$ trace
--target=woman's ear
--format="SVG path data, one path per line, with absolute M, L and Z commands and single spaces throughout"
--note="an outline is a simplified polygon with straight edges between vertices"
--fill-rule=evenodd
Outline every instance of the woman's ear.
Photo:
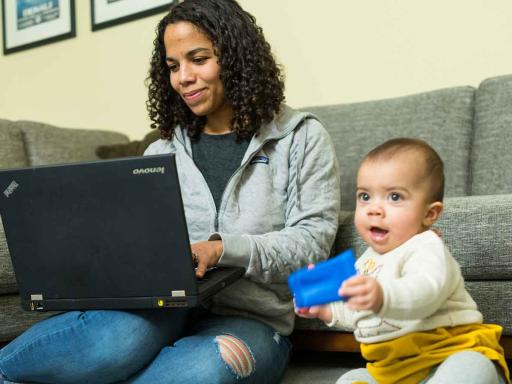
M 424 226 L 429 228 L 430 227 L 438 220 L 441 215 L 443 211 L 443 203 L 438 201 L 431 203 L 428 207 L 424 218 L 423 221 Z

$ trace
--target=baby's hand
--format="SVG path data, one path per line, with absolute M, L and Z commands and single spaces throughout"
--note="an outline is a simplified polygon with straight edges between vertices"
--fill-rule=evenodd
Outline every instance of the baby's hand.
M 329 324 L 332 320 L 332 312 L 329 304 L 317 306 L 307 307 L 303 307 L 301 308 L 297 307 L 294 299 L 294 306 L 295 312 L 299 317 L 308 318 L 317 318 Z
M 308 318 L 317 318 L 329 324 L 332 320 L 332 312 L 329 304 L 309 307 L 297 307 L 294 299 L 293 301 L 295 312 L 299 317 Z M 308 269 L 312 269 L 316 266 L 312 263 L 308 264 Z
M 347 280 L 343 283 L 339 291 L 339 294 L 348 298 L 347 303 L 348 308 L 352 310 L 370 310 L 376 313 L 381 309 L 383 302 L 383 293 L 380 285 L 377 280 L 371 277 L 363 275 L 358 275 Z

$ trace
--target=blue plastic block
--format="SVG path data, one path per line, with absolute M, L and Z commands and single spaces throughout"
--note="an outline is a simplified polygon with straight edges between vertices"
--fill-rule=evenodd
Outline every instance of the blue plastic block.
M 324 304 L 345 299 L 337 293 L 343 282 L 343 281 L 357 274 L 355 267 L 355 256 L 352 249 L 349 249 L 336 256 L 320 263 L 316 264 L 314 268 L 310 269 L 306 267 L 299 270 L 291 274 L 288 279 L 288 284 L 295 299 L 296 306 L 300 308 Z

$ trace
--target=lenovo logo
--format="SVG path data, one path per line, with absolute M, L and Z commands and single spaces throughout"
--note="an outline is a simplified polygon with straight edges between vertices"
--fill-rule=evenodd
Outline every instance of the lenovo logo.
M 3 192 L 6 197 L 9 198 L 19 185 L 19 184 L 14 181 L 12 181 L 7 188 Z
M 131 172 L 135 175 L 146 174 L 164 174 L 165 170 L 165 167 L 155 167 L 153 168 L 143 168 L 135 169 Z

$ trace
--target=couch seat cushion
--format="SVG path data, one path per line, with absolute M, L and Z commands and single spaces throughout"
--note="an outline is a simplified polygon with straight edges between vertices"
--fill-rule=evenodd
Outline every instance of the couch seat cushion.
M 441 231 L 443 238 L 460 265 L 465 280 L 512 280 L 512 194 L 504 195 L 472 196 L 446 199 L 445 210 L 437 226 Z

